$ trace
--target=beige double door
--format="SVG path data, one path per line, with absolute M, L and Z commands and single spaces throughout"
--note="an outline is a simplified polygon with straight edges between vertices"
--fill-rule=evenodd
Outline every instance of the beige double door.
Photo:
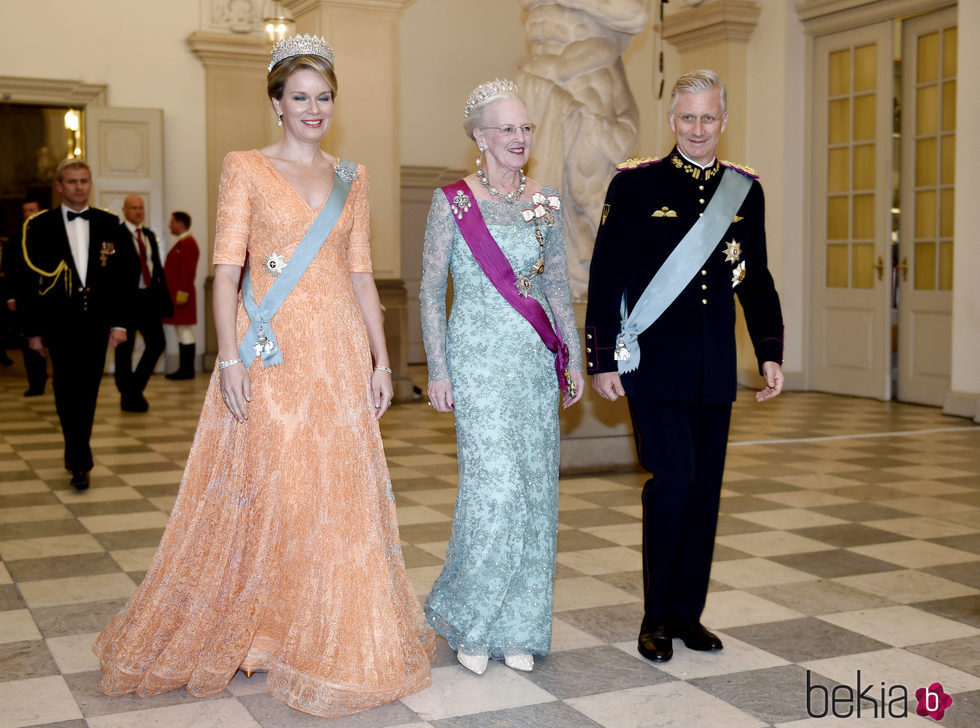
M 957 36 L 955 7 L 902 21 L 899 41 L 893 20 L 816 38 L 813 59 L 813 112 L 810 250 L 810 329 L 808 370 L 811 389 L 939 405 L 949 388 L 951 352 L 951 299 L 953 252 L 953 182 L 955 151 L 956 47 Z

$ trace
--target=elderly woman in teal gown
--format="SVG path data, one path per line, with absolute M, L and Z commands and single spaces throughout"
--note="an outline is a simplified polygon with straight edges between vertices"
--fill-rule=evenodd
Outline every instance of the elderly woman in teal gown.
M 426 601 L 425 613 L 434 630 L 446 638 L 463 666 L 481 675 L 490 658 L 502 658 L 512 669 L 532 670 L 534 655 L 546 655 L 550 648 L 558 509 L 559 428 L 558 405 L 568 407 L 581 399 L 584 383 L 569 286 L 559 191 L 524 176 L 535 128 L 513 82 L 496 80 L 476 87 L 464 107 L 466 133 L 479 147 L 476 172 L 434 193 L 426 230 L 420 302 L 429 374 L 428 397 L 437 412 L 454 412 L 459 466 L 458 493 L 446 562 Z M 453 305 L 447 324 L 446 314 L 447 273 L 453 277 Z

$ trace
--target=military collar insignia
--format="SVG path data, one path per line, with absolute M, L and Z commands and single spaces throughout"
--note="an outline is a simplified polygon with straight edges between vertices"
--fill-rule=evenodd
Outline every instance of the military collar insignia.
M 706 168 L 702 168 L 684 159 L 679 153 L 675 152 L 670 156 L 670 160 L 674 167 L 696 180 L 709 180 L 721 171 L 721 165 L 717 157 L 713 166 Z

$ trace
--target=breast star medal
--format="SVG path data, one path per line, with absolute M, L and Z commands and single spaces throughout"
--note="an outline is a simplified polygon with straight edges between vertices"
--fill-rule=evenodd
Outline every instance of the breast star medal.
M 725 249 L 724 253 L 726 262 L 738 262 L 741 257 L 741 248 L 739 243 L 733 239 L 731 242 L 725 242 Z
M 732 269 L 732 288 L 734 288 L 745 278 L 745 261 L 742 261 Z
M 264 267 L 267 273 L 275 277 L 277 277 L 287 266 L 284 256 L 274 251 L 267 255 L 264 262 Z

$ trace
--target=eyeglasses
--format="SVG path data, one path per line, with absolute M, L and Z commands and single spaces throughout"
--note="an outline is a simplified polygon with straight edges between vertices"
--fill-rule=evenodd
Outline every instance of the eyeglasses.
M 490 126 L 481 128 L 484 130 L 494 130 L 506 137 L 514 137 L 519 132 L 526 136 L 533 134 L 536 129 L 536 125 L 532 123 L 528 123 L 520 126 L 508 125 L 498 127 Z
M 709 126 L 721 121 L 722 118 L 709 114 L 698 117 L 692 114 L 685 114 L 683 115 L 675 115 L 675 118 L 686 124 L 693 124 L 697 121 L 700 121 L 703 126 Z

